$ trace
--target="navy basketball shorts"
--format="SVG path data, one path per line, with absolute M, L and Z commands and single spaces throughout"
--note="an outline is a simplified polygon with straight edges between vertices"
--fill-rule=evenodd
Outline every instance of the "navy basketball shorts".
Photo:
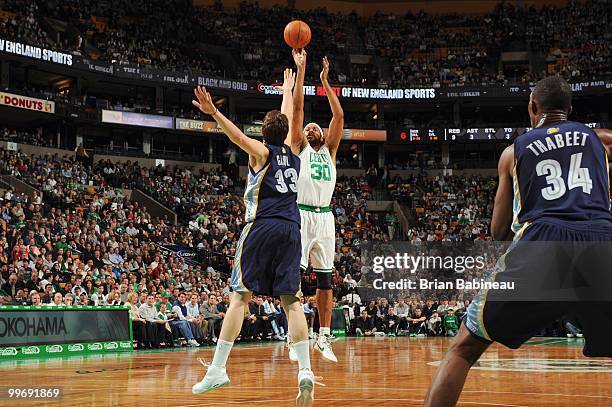
M 231 290 L 241 293 L 251 292 L 255 294 L 274 296 L 287 295 L 298 296 L 300 291 L 300 268 L 301 248 L 300 227 L 297 223 L 281 219 L 265 218 L 256 220 L 245 225 L 238 242 L 231 280 Z
M 514 283 L 515 290 L 481 290 L 470 305 L 464 322 L 468 330 L 475 336 L 486 341 L 495 341 L 515 350 L 540 331 L 561 319 L 571 319 L 577 321 L 582 328 L 585 339 L 584 355 L 592 357 L 612 357 L 612 224 L 606 221 L 564 222 L 556 220 L 538 220 L 525 228 L 521 237 L 513 242 L 509 249 L 500 259 L 489 279 L 498 282 Z

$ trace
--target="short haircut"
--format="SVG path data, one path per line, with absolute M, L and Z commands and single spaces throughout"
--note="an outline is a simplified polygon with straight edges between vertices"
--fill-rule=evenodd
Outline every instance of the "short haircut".
M 262 134 L 265 141 L 269 144 L 278 146 L 282 145 L 289 131 L 289 125 L 287 116 L 282 113 L 278 110 L 272 110 L 265 115 L 262 127 Z
M 544 112 L 555 111 L 553 110 L 569 111 L 571 107 L 572 98 L 570 85 L 560 76 L 549 76 L 537 82 L 533 92 L 533 96 L 540 110 Z

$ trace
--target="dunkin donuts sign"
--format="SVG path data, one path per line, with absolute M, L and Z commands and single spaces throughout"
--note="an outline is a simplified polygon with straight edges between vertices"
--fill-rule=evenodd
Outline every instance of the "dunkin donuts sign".
M 9 93 L 0 92 L 0 105 L 36 111 L 46 113 L 55 113 L 55 103 L 51 101 L 40 99 L 23 96 Z

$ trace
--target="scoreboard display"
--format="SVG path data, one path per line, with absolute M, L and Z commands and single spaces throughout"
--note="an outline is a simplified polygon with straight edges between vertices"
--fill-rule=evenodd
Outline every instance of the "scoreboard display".
M 444 129 L 440 130 L 432 129 L 409 129 L 400 133 L 400 140 L 404 142 L 435 142 L 444 141 Z
M 432 129 L 427 128 L 421 129 L 407 129 L 396 132 L 390 137 L 390 141 L 393 140 L 402 144 L 411 143 L 444 142 L 468 142 L 495 141 L 504 141 L 511 142 L 517 137 L 531 130 L 531 127 L 488 127 L 486 128 L 478 127 L 472 128 L 454 128 Z M 596 128 L 600 127 L 599 123 L 586 123 L 586 125 L 592 128 Z M 399 141 L 397 136 L 399 133 Z

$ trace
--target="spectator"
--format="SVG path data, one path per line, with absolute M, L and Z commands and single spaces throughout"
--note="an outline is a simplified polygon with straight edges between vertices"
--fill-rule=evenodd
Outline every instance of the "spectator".
M 205 335 L 205 339 L 207 342 L 216 343 L 217 339 L 217 333 L 220 332 L 221 326 L 223 319 L 218 309 L 217 303 L 217 299 L 216 295 L 212 294 L 208 296 L 208 302 L 203 302 L 200 306 L 199 312 L 207 322 L 207 330 Z
M 399 324 L 400 320 L 399 316 L 395 314 L 395 310 L 392 306 L 388 310 L 388 314 L 384 315 L 382 319 L 383 332 L 389 336 L 396 336 L 399 328 Z
M 22 289 L 26 288 L 24 283 L 22 281 L 18 281 L 16 273 L 12 273 L 9 277 L 7 282 L 0 288 L 10 296 L 14 298 L 17 294 L 18 290 L 22 290 Z
M 315 319 L 317 315 L 316 303 L 314 297 L 309 297 L 303 304 L 303 308 L 306 319 L 307 320 L 309 337 L 314 339 L 314 329 Z
M 425 336 L 427 332 L 426 325 L 426 317 L 424 316 L 420 307 L 416 307 L 414 310 L 412 316 L 408 317 L 409 331 L 410 336 Z
M 49 306 L 58 307 L 64 306 L 63 299 L 63 295 L 59 292 L 55 292 L 52 298 L 52 302 L 48 304 Z
M 127 297 L 127 303 L 129 306 L 130 319 L 132 322 L 132 328 L 134 340 L 134 348 L 146 348 L 151 340 L 148 334 L 146 327 L 146 323 L 145 319 L 141 317 L 137 304 L 138 296 L 134 293 L 130 293 Z
M 428 335 L 433 336 L 439 336 L 443 333 L 442 328 L 442 320 L 437 312 L 433 312 L 433 313 L 427 322 L 427 329 Z
M 351 334 L 359 336 L 372 336 L 375 334 L 376 330 L 373 318 L 369 316 L 367 310 L 363 309 L 361 312 L 360 316 L 351 321 Z
M 453 307 L 447 309 L 447 312 L 443 319 L 444 329 L 447 336 L 454 336 L 456 335 L 460 325 L 459 320 L 455 314 L 455 311 Z

